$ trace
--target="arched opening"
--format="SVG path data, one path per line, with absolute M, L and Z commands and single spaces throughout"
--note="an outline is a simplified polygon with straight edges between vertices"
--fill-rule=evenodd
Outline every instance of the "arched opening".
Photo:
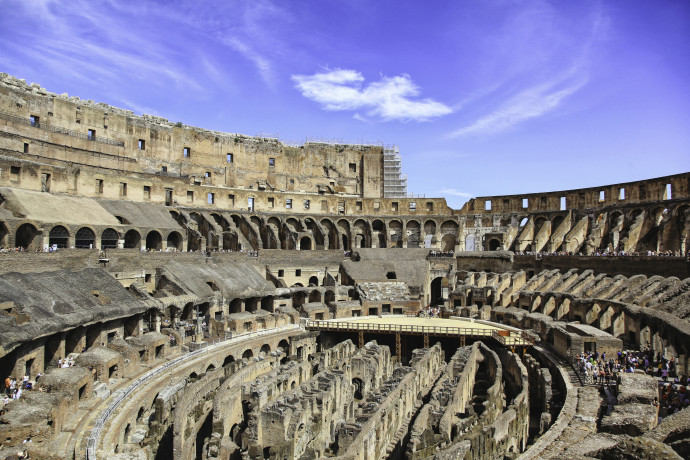
M 431 298 L 430 305 L 439 305 L 443 303 L 443 282 L 444 278 L 438 277 L 431 281 Z
M 75 235 L 75 248 L 92 249 L 95 247 L 95 234 L 90 228 L 86 227 L 81 227 Z
M 249 360 L 250 359 L 253 357 L 253 353 L 251 349 L 246 349 L 242 355 L 242 358 L 245 359 Z
M 315 276 L 311 276 L 309 279 L 309 286 L 317 286 L 319 285 L 319 281 L 317 277 Z
M 67 248 L 69 239 L 69 233 L 67 229 L 63 226 L 56 226 L 52 228 L 49 234 L 49 246 L 53 247 L 62 248 Z
M 261 355 L 263 356 L 267 356 L 271 351 L 270 345 L 266 344 L 263 344 L 260 350 Z
M 231 355 L 228 355 L 224 360 L 222 366 L 225 367 L 235 362 L 235 358 Z
M 494 239 L 496 238 L 489 240 L 489 246 L 488 246 L 490 251 L 496 251 L 500 249 L 501 244 L 498 239 Z
M 312 248 L 312 244 L 311 240 L 312 239 L 307 236 L 305 236 L 300 239 L 300 250 L 311 250 Z
M 24 223 L 16 230 L 15 246 L 24 248 L 28 250 L 34 250 L 38 247 L 35 246 L 40 243 L 36 241 L 36 237 L 39 233 L 35 226 L 28 223 Z
M 132 229 L 126 232 L 124 240 L 124 248 L 131 249 L 140 249 L 141 237 L 138 231 Z
M 8 234 L 9 234 L 8 230 L 6 226 L 3 222 L 0 222 L 0 248 L 4 248 L 7 247 Z
M 118 232 L 111 228 L 106 228 L 103 232 L 101 236 L 101 249 L 116 249 L 118 246 L 118 241 L 119 237 Z
M 182 250 L 182 236 L 177 232 L 173 231 L 168 235 L 166 243 L 168 249 L 174 249 L 180 251 Z
M 146 241 L 146 250 L 162 250 L 162 238 L 159 232 L 152 230 L 147 234 Z
M 403 238 L 402 223 L 399 221 L 395 220 L 390 222 L 388 226 L 389 232 L 389 242 L 390 240 L 389 247 L 402 248 L 403 246 Z
M 321 294 L 318 290 L 314 290 L 309 294 L 308 301 L 311 302 L 321 302 Z
M 209 364 L 209 365 L 206 370 L 206 373 L 208 373 L 214 370 L 215 370 L 215 366 L 213 364 Z
M 352 379 L 352 383 L 354 386 L 354 399 L 357 401 L 361 401 L 363 398 L 364 389 L 364 385 L 363 381 L 359 378 L 354 378 Z
M 289 342 L 286 340 L 284 339 L 280 341 L 278 345 L 278 350 L 279 350 L 286 354 L 289 354 Z
M 419 222 L 413 220 L 408 222 L 406 226 L 407 248 L 416 248 L 420 247 L 421 231 L 421 226 Z
M 229 304 L 229 313 L 232 314 L 237 313 L 241 313 L 242 311 L 242 299 L 240 299 L 236 298 L 236 299 L 231 300 Z

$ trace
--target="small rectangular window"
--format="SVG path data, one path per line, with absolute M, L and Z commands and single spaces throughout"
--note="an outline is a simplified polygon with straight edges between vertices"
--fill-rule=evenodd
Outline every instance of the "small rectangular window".
M 93 141 L 95 140 L 96 136 L 96 131 L 93 129 L 89 129 L 88 132 L 88 140 Z
M 161 166 L 161 172 L 163 173 L 167 173 L 167 166 Z
M 96 194 L 101 194 L 103 193 L 104 181 L 103 179 L 96 179 L 95 190 Z
M 625 200 L 625 188 L 620 188 L 619 191 L 619 200 Z
M 426 210 L 430 212 L 434 210 L 434 203 L 432 202 L 427 202 L 426 205 Z
M 672 199 L 672 186 L 670 183 L 665 185 L 664 195 L 663 199 L 665 200 L 668 200 Z
M 269 158 L 268 163 L 269 167 L 274 167 L 275 165 L 275 159 L 273 158 Z
M 23 153 L 29 153 L 29 145 L 28 143 L 24 143 L 23 146 Z
M 186 194 L 187 198 L 187 202 L 192 203 L 194 200 L 194 192 L 192 191 L 187 191 Z
M 373 206 L 375 211 L 380 211 L 380 203 L 379 201 L 375 201 Z
M 522 207 L 523 209 L 527 209 L 529 206 L 529 199 L 525 198 L 522 201 Z
M 183 156 L 184 158 L 188 158 L 191 157 L 191 149 L 187 147 L 184 147 L 183 150 Z
M 141 150 L 145 150 L 145 140 L 143 139 L 139 139 L 138 142 L 138 149 Z
M 211 178 L 212 174 L 211 172 L 207 171 L 205 173 L 205 177 L 207 178 Z
M 207 196 L 207 200 L 208 204 L 214 204 L 214 193 L 208 193 Z
M 409 211 L 412 212 L 416 212 L 416 202 L 409 202 Z
M 228 197 L 229 205 L 232 207 L 234 207 L 235 203 L 235 195 L 233 194 L 229 194 Z
M 149 186 L 144 186 L 143 189 L 144 195 L 144 199 L 146 200 L 150 200 L 151 192 L 151 187 Z
M 344 201 L 339 201 L 338 204 L 338 213 L 341 214 L 345 214 L 346 212 L 346 206 Z
M 291 209 L 292 207 L 292 199 L 286 199 L 285 201 L 285 205 L 286 209 Z
M 492 204 L 491 200 L 485 200 L 485 210 L 491 210 L 492 208 Z
M 566 197 L 560 197 L 560 210 L 566 210 L 567 208 L 567 204 Z
M 39 121 L 40 119 L 38 116 L 32 115 L 30 117 L 30 123 L 32 127 L 39 127 L 40 125 Z
M 278 272 L 278 277 L 284 277 L 284 271 L 283 269 L 279 269 Z
M 268 205 L 270 208 L 274 208 L 275 206 L 275 199 L 273 197 L 269 197 L 268 200 Z
M 391 210 L 395 212 L 399 211 L 398 210 L 398 202 L 392 202 L 391 205 Z
M 120 196 L 127 196 L 127 183 L 123 182 L 120 182 Z
M 603 190 L 599 192 L 599 201 L 601 202 L 605 201 L 606 196 L 605 191 L 604 192 Z
M 356 207 L 357 211 L 362 211 L 363 207 L 363 203 L 361 201 L 357 201 L 356 203 Z
M 355 173 L 356 173 L 356 163 L 349 163 L 349 168 L 350 172 Z
M 301 269 L 296 269 L 295 272 L 295 276 L 297 277 L 301 277 Z
M 15 182 L 19 181 L 20 173 L 20 167 L 15 166 L 11 166 L 10 169 L 10 180 Z
M 328 202 L 327 200 L 322 200 L 321 203 L 321 211 L 324 212 L 328 212 L 329 209 Z
M 304 200 L 303 205 L 304 203 L 304 209 L 309 209 L 310 207 L 310 200 Z
M 231 153 L 227 153 L 226 155 L 226 159 L 227 163 L 233 163 L 233 154 Z

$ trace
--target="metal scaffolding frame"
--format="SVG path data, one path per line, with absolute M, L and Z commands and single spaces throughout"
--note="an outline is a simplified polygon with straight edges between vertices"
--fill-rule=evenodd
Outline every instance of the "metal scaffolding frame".
M 407 197 L 407 175 L 402 173 L 402 163 L 398 145 L 383 148 L 383 192 L 384 198 L 403 198 Z

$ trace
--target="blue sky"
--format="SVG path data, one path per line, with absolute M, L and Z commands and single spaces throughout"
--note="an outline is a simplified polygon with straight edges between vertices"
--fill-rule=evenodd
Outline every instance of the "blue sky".
M 636 180 L 689 171 L 690 159 L 690 2 L 686 0 L 552 1 L 363 1 L 187 1 L 0 0 L 0 71 L 40 84 L 52 92 L 69 94 L 205 128 L 254 135 L 266 132 L 297 143 L 311 138 L 398 144 L 411 193 L 444 198 L 456 209 L 471 196 L 525 193 L 569 189 Z

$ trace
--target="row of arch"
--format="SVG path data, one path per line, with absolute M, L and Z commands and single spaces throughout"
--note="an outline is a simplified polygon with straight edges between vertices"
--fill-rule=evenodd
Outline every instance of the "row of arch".
M 46 229 L 42 229 L 30 222 L 20 223 L 13 232 L 5 222 L 0 222 L 0 247 L 10 247 L 10 236 L 14 235 L 14 247 L 20 247 L 31 251 L 41 249 L 45 246 L 61 249 L 73 247 L 77 249 L 117 249 L 115 248 L 158 250 L 167 248 L 179 250 L 183 250 L 183 238 L 181 233 L 177 231 L 169 231 L 164 239 L 161 232 L 157 230 L 150 230 L 145 235 L 137 229 L 131 229 L 124 231 L 111 228 L 106 228 L 98 233 L 93 227 L 84 226 L 71 231 L 64 225 L 55 225 Z

